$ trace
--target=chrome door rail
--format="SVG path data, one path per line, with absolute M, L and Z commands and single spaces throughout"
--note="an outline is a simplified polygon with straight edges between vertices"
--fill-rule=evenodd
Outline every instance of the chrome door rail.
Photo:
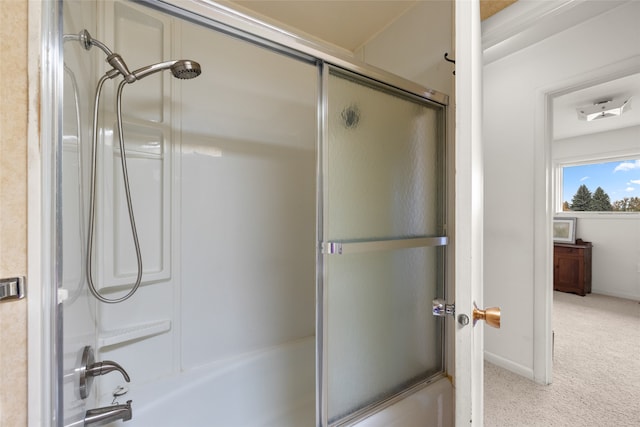
M 301 59 L 313 62 L 319 60 L 356 73 L 442 105 L 449 105 L 449 96 L 445 94 L 432 89 L 426 88 L 414 82 L 363 62 L 354 56 L 352 52 L 296 32 L 278 27 L 276 22 L 270 23 L 250 14 L 251 12 L 242 12 L 224 4 L 218 3 L 214 0 L 131 0 L 133 1 L 217 30 Z
M 361 241 L 344 241 L 322 242 L 322 253 L 330 255 L 335 254 L 339 255 L 368 252 L 427 247 L 446 246 L 448 243 L 448 237 L 444 236 L 436 237 L 418 237 L 394 239 Z

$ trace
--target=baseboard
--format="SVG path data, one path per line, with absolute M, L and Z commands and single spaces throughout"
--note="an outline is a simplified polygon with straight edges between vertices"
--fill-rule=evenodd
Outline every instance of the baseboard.
M 592 293 L 608 296 L 624 299 L 636 301 L 640 301 L 640 295 L 627 294 L 627 293 L 622 292 L 618 292 L 593 288 Z
M 519 375 L 524 377 L 533 381 L 534 377 L 533 369 L 524 366 L 489 352 L 485 351 L 484 354 L 484 359 L 489 362 L 495 365 Z

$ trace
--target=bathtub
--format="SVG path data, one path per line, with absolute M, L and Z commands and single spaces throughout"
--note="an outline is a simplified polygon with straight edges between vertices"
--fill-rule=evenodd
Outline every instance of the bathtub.
M 167 379 L 153 382 L 139 388 L 133 387 L 121 400 L 133 400 L 133 419 L 126 424 L 135 427 L 242 427 L 261 426 L 296 427 L 315 426 L 315 340 L 313 336 L 268 349 L 259 351 L 230 360 L 195 369 Z

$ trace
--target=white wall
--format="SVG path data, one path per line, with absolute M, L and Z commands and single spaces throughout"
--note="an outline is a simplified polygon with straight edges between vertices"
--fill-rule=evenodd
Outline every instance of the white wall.
M 444 54 L 449 52 L 449 57 L 456 58 L 452 51 L 452 30 L 453 8 L 452 2 L 419 2 L 355 53 L 362 59 L 370 64 L 413 81 L 426 87 L 452 96 L 454 65 L 444 60 Z
M 640 298 L 640 220 L 636 214 L 632 217 L 614 218 L 607 214 L 594 216 L 578 215 L 577 226 L 578 237 L 593 243 L 592 262 L 592 292 L 602 294 L 637 300 Z
M 554 163 L 565 163 L 571 161 L 587 161 L 597 159 L 603 159 L 612 158 L 629 155 L 637 156 L 640 151 L 640 126 L 634 126 L 611 131 L 554 140 L 552 147 L 552 156 Z
M 580 213 L 571 213 L 565 215 L 577 217 L 577 237 L 593 243 L 592 292 L 602 294 L 632 299 L 640 299 L 640 214 Z M 608 159 L 631 154 L 637 156 L 640 151 L 640 125 L 612 131 L 556 140 L 552 144 L 552 159 L 554 166 L 572 161 L 588 161 L 594 159 Z M 612 196 L 612 200 L 618 199 Z
M 512 370 L 534 378 L 534 364 L 534 313 L 541 309 L 534 305 L 534 295 L 548 285 L 548 275 L 536 271 L 536 260 L 540 262 L 533 241 L 546 231 L 544 216 L 551 213 L 544 205 L 545 197 L 536 205 L 535 190 L 544 187 L 548 175 L 544 169 L 545 147 L 544 116 L 540 100 L 545 91 L 558 90 L 564 82 L 577 82 L 585 75 L 640 54 L 640 28 L 637 24 L 640 8 L 640 2 L 631 2 L 484 66 L 485 226 L 485 301 L 502 307 L 502 328 L 498 330 L 487 329 L 485 336 L 485 348 L 488 356 Z M 595 29 L 606 29 L 608 37 L 593 37 Z

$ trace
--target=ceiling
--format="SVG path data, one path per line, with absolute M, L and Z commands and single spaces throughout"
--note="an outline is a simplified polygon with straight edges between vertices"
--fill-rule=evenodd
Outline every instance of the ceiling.
M 305 33 L 353 52 L 367 42 L 415 4 L 419 0 L 402 0 L 386 1 L 364 0 L 352 1 L 310 0 L 305 1 L 295 0 L 264 0 L 254 1 L 232 0 L 233 3 L 284 24 L 289 27 L 300 30 Z
M 420 1 L 443 1 L 440 0 L 283 0 L 227 0 L 227 2 L 245 9 L 279 23 L 353 52 L 370 40 L 413 6 Z M 481 0 L 481 13 L 483 20 L 496 13 L 517 0 Z
M 634 74 L 629 76 L 599 84 L 563 95 L 554 99 L 553 106 L 553 139 L 561 139 L 594 133 L 605 132 L 632 126 L 640 126 L 640 74 Z M 576 109 L 587 106 L 606 99 L 618 99 L 620 98 L 631 99 L 622 116 L 596 120 L 589 122 L 578 119 Z

